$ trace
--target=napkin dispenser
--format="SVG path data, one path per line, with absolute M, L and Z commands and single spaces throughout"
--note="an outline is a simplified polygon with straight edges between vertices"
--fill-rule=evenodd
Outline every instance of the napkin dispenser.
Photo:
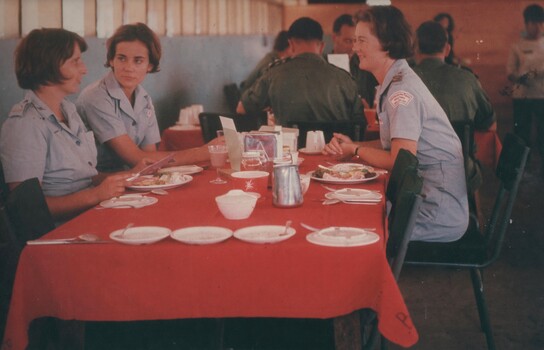
M 258 151 L 266 153 L 267 160 L 272 161 L 276 158 L 280 156 L 280 152 L 283 148 L 281 140 L 281 134 L 262 132 L 251 132 L 244 135 L 244 151 Z

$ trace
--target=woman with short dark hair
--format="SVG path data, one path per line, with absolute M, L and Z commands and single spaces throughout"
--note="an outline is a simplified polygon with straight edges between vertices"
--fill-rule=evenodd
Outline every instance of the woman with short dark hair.
M 77 34 L 61 29 L 42 28 L 33 30 L 21 40 L 16 49 L 15 56 L 15 71 L 20 87 L 28 90 L 23 101 L 13 107 L 0 132 L 0 155 L 6 181 L 12 189 L 25 180 L 35 177 L 39 179 L 50 211 L 56 220 L 66 219 L 105 200 L 123 193 L 125 188 L 125 180 L 131 174 L 117 174 L 106 178 L 96 171 L 97 154 L 93 133 L 87 131 L 73 104 L 64 97 L 78 91 L 83 76 L 88 72 L 81 55 L 87 48 L 85 41 Z
M 159 64 L 162 52 L 160 41 L 155 33 L 143 23 L 124 25 L 118 28 L 111 38 L 107 39 L 107 60 L 105 66 L 111 68 L 110 72 L 103 78 L 84 89 L 76 102 L 78 110 L 84 121 L 93 131 L 99 144 L 97 169 L 108 172 L 122 170 L 135 165 L 144 158 L 158 160 L 170 153 L 157 151 L 156 145 L 160 140 L 158 123 L 151 97 L 141 85 L 148 73 L 154 73 L 160 70 Z M 176 164 L 192 164 L 210 159 L 207 146 L 187 150 L 177 151 L 174 158 Z
M 419 171 L 424 180 L 422 193 L 424 197 L 411 240 L 436 241 L 448 242 L 459 239 L 464 233 L 468 224 L 468 206 L 463 157 L 461 144 L 444 111 L 420 79 L 409 66 L 405 58 L 412 56 L 412 36 L 410 28 L 401 11 L 392 6 L 375 6 L 364 11 L 357 24 L 354 51 L 360 58 L 360 67 L 373 73 L 379 84 L 376 94 L 377 111 L 380 122 L 380 140 L 354 143 L 345 135 L 337 134 L 325 149 L 326 153 L 341 157 L 359 156 L 363 162 L 380 168 L 391 169 L 400 149 L 405 149 L 416 155 L 419 161 Z

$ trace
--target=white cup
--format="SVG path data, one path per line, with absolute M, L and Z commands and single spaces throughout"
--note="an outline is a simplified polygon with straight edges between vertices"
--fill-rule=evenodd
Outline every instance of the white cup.
M 178 124 L 185 125 L 186 125 L 190 124 L 189 111 L 185 108 L 184 108 L 180 110 L 178 120 Z
M 308 131 L 307 133 L 306 144 L 306 150 L 312 152 L 321 152 L 325 146 L 325 143 L 323 131 L 317 130 L 319 131 Z
M 193 104 L 195 105 L 191 105 L 190 108 L 192 112 L 193 116 L 192 123 L 193 124 L 197 125 L 201 123 L 199 123 L 199 114 L 203 112 L 204 111 L 203 106 L 204 105 L 198 104 Z

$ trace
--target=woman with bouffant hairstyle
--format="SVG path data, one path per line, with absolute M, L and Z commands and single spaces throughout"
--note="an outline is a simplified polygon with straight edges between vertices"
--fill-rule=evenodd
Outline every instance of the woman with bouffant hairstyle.
M 339 157 L 359 156 L 363 163 L 391 170 L 400 149 L 405 149 L 416 155 L 419 162 L 418 170 L 424 180 L 422 192 L 423 198 L 411 240 L 447 242 L 457 240 L 464 234 L 468 224 L 468 205 L 463 156 L 460 142 L 445 113 L 428 89 L 409 66 L 405 58 L 412 56 L 412 32 L 401 11 L 392 6 L 375 6 L 363 11 L 356 26 L 356 40 L 353 49 L 360 59 L 360 68 L 370 71 L 376 78 L 379 84 L 376 94 L 377 111 L 380 122 L 380 140 L 354 143 L 345 135 L 337 134 L 325 148 L 326 153 Z
M 27 179 L 36 178 L 40 181 L 50 211 L 57 222 L 67 219 L 105 200 L 123 193 L 125 188 L 125 180 L 130 174 L 119 174 L 106 177 L 96 171 L 97 153 L 92 132 L 87 131 L 73 104 L 65 97 L 78 91 L 81 81 L 87 70 L 80 54 L 88 48 L 86 42 L 79 35 L 62 29 L 44 28 L 34 30 L 21 40 L 15 51 L 15 71 L 20 87 L 28 90 L 23 101 L 13 107 L 0 132 L 0 156 L 5 176 L 5 180 L 12 189 Z
M 99 144 L 98 169 L 107 172 L 122 170 L 132 166 L 144 158 L 159 160 L 171 152 L 157 151 L 156 145 L 160 140 L 160 136 L 157 119 L 151 97 L 141 85 L 148 73 L 158 72 L 162 51 L 160 42 L 156 34 L 143 23 L 124 25 L 118 28 L 111 38 L 107 39 L 107 60 L 105 66 L 112 69 L 105 77 L 85 88 L 76 102 L 78 110 L 86 124 L 93 130 Z M 174 158 L 176 164 L 193 164 L 210 159 L 206 146 L 186 150 L 176 151 Z

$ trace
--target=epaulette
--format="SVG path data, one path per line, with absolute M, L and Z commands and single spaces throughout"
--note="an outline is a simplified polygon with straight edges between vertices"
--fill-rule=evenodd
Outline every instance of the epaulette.
M 401 73 L 399 73 L 393 76 L 391 81 L 392 83 L 397 82 L 401 82 L 403 79 L 403 74 Z
M 25 99 L 20 102 L 14 105 L 10 111 L 8 117 L 19 117 L 23 115 L 26 109 L 30 106 L 31 102 L 30 100 L 26 99 Z
M 269 69 L 276 66 L 280 65 L 293 59 L 294 58 L 290 56 L 280 59 L 276 59 L 272 62 L 269 64 L 268 69 Z

